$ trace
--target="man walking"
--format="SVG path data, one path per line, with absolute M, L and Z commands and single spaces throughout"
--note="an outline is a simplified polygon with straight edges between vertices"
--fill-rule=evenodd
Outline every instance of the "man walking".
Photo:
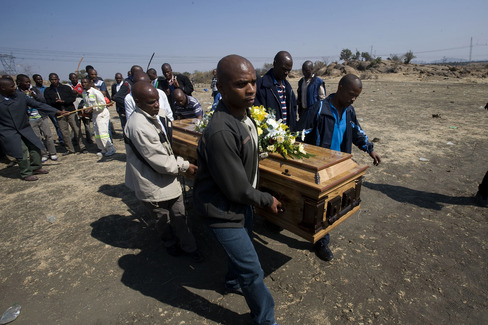
M 275 324 L 274 309 L 274 300 L 264 282 L 264 274 L 251 239 L 253 220 L 253 205 L 269 208 L 272 212 L 277 213 L 281 207 L 281 203 L 269 193 L 262 192 L 256 189 L 258 181 L 258 138 L 256 125 L 249 115 L 249 109 L 253 104 L 256 90 L 255 86 L 256 80 L 255 70 L 249 60 L 237 55 L 229 55 L 220 60 L 217 68 L 218 88 L 222 96 L 210 122 L 200 138 L 197 150 L 199 167 L 194 186 L 194 199 L 195 213 L 203 217 L 218 241 L 223 247 L 228 257 L 228 271 L 226 277 L 226 287 L 229 291 L 242 293 L 250 309 L 253 324 Z

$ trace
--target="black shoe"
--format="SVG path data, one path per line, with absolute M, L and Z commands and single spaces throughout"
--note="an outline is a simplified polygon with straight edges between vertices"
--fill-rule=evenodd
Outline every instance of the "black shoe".
M 69 151 L 65 151 L 67 152 L 62 153 L 62 156 L 66 156 L 71 154 L 73 153 Z
M 175 245 L 166 248 L 167 253 L 172 256 L 175 257 L 181 256 L 183 252 L 179 246 L 177 245 L 179 244 L 173 244 Z
M 88 150 L 86 149 L 84 149 L 80 151 L 80 153 L 85 154 L 89 153 L 88 152 Z
M 481 207 L 488 207 L 488 196 L 484 196 L 478 191 L 475 197 L 476 204 Z
M 230 287 L 226 285 L 225 288 L 225 293 L 232 293 L 236 294 L 241 295 L 243 296 L 243 292 L 240 286 L 236 287 Z
M 314 250 L 316 255 L 322 260 L 327 261 L 331 261 L 334 257 L 332 252 L 329 248 L 328 245 L 326 245 L 320 241 L 314 245 Z
M 191 253 L 187 253 L 195 262 L 200 263 L 204 261 L 204 256 L 198 249 Z

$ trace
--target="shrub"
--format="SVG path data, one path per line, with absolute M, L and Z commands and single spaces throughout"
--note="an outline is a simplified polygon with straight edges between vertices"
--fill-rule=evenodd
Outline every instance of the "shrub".
M 401 57 L 396 54 L 390 54 L 390 56 L 391 57 L 387 58 L 394 62 L 401 62 Z
M 361 53 L 361 57 L 362 57 L 364 61 L 370 61 L 372 60 L 372 56 L 367 52 L 363 52 Z
M 411 60 L 415 58 L 416 56 L 415 57 L 413 53 L 411 50 L 407 52 L 403 55 L 403 59 L 405 64 L 409 64 L 411 61 Z
M 357 49 L 356 52 L 352 57 L 352 60 L 356 61 L 360 59 L 360 53 Z

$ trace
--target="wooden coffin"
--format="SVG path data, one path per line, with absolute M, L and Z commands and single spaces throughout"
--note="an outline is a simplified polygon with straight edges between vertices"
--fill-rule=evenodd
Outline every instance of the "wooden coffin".
M 257 208 L 257 214 L 311 242 L 315 242 L 359 210 L 360 204 L 360 194 L 362 179 L 368 166 L 360 166 L 352 159 L 352 155 L 310 145 L 305 145 L 305 150 L 314 156 L 307 159 L 296 160 L 290 159 L 284 159 L 280 154 L 272 154 L 260 161 L 259 168 L 260 172 L 259 189 L 273 194 L 283 205 L 284 211 L 279 214 L 274 214 L 265 209 Z M 196 147 L 201 133 L 195 132 L 195 121 L 187 120 L 173 121 L 173 147 L 176 154 L 192 161 L 197 160 Z

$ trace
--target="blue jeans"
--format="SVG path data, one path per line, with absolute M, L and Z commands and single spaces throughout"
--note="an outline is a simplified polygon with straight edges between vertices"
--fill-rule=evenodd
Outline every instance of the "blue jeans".
M 252 209 L 249 205 L 246 213 L 245 228 L 211 228 L 218 241 L 222 246 L 227 254 L 228 258 L 228 273 L 226 277 L 226 285 L 231 286 L 236 285 L 236 279 L 240 286 L 247 303 L 250 309 L 253 324 L 275 324 L 274 311 L 274 301 L 269 291 L 264 282 L 264 273 L 262 269 L 256 252 L 252 242 L 250 234 L 252 231 L 253 214 Z

